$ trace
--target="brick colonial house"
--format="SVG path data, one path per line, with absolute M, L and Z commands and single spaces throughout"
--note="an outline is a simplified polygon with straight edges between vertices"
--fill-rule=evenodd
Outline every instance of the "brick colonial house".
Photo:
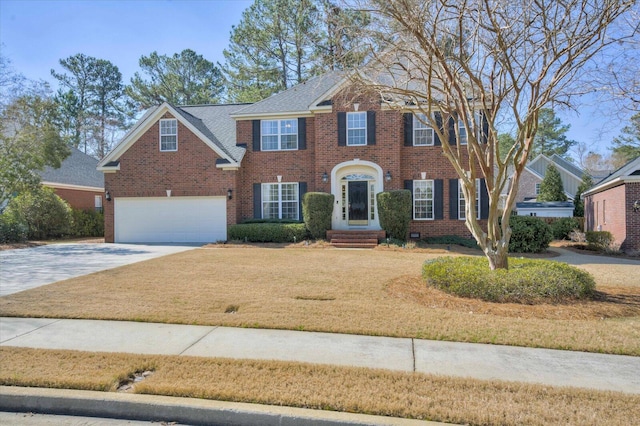
M 47 166 L 40 174 L 42 185 L 53 189 L 58 196 L 68 202 L 72 208 L 85 210 L 102 209 L 104 192 L 104 178 L 103 174 L 96 170 L 98 164 L 98 160 L 72 147 L 71 153 L 61 164 L 60 168 L 55 169 Z
M 586 231 L 609 231 L 614 237 L 614 244 L 619 245 L 622 251 L 640 251 L 640 156 L 625 165 L 587 191 L 583 193 L 585 209 Z
M 386 190 L 409 189 L 413 195 L 413 219 L 409 228 L 423 237 L 448 235 L 471 236 L 464 223 L 464 200 L 461 196 L 455 171 L 441 152 L 441 143 L 434 131 L 415 119 L 410 109 L 401 112 L 388 108 L 380 99 L 354 95 L 344 74 L 332 71 L 254 104 L 230 105 L 173 106 L 166 103 L 149 110 L 97 167 L 105 174 L 105 189 L 109 200 L 105 204 L 105 236 L 107 242 L 210 242 L 227 240 L 226 227 L 253 218 L 302 219 L 301 204 L 303 194 L 309 191 L 331 193 L 336 197 L 331 226 L 335 230 L 380 230 L 375 194 Z M 478 179 L 478 214 L 484 219 L 488 213 L 488 201 L 484 180 Z M 459 129 L 460 141 L 455 141 L 455 122 L 448 122 L 451 142 L 464 145 L 464 127 Z

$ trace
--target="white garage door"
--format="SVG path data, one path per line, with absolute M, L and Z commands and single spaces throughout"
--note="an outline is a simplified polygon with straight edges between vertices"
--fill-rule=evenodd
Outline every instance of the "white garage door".
M 161 198 L 115 198 L 114 203 L 115 214 L 114 219 L 116 243 L 176 243 L 225 241 L 227 236 L 226 227 L 226 197 L 163 197 Z

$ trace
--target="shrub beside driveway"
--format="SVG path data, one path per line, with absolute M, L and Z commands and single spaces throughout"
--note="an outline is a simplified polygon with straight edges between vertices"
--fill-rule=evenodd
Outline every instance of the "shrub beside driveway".
M 640 355 L 640 343 L 637 339 L 637 329 L 640 316 L 640 286 L 603 286 L 596 275 L 598 300 L 554 305 L 499 304 L 455 297 L 426 287 L 420 275 L 423 261 L 443 254 L 416 250 L 329 250 L 297 248 L 214 247 L 194 250 L 69 280 L 32 290 L 0 298 L 0 315 L 126 320 L 156 322 L 290 329 L 424 338 Z

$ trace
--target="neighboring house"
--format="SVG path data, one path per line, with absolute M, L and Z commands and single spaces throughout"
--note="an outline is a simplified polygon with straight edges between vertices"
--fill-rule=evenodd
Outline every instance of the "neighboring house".
M 525 202 L 520 202 L 516 203 L 516 211 L 518 215 L 523 216 L 552 217 L 573 217 L 574 207 L 574 203 L 570 201 L 556 202 L 543 202 L 527 201 Z
M 48 166 L 40 173 L 42 185 L 52 188 L 57 195 L 68 202 L 72 208 L 87 210 L 90 209 L 102 209 L 104 193 L 104 175 L 96 169 L 99 161 L 72 147 L 72 152 L 61 164 L 60 168 L 55 169 Z
M 165 103 L 148 111 L 113 150 L 100 163 L 97 169 L 105 173 L 105 188 L 111 200 L 105 203 L 105 238 L 107 242 L 209 242 L 226 240 L 228 225 L 254 218 L 302 220 L 301 207 L 304 192 L 328 192 L 336 196 L 331 226 L 335 230 L 380 230 L 376 194 L 382 191 L 408 189 L 413 194 L 413 210 L 410 231 L 423 237 L 448 235 L 471 236 L 464 223 L 464 199 L 460 194 L 456 172 L 441 152 L 441 143 L 432 129 L 415 120 L 410 108 L 402 112 L 389 109 L 381 100 L 353 93 L 343 73 L 330 72 L 251 105 L 210 105 L 178 107 Z M 487 218 L 488 199 L 483 178 L 478 180 L 478 217 Z M 449 122 L 450 134 L 456 123 Z
M 539 192 L 540 185 L 545 176 L 548 165 L 553 164 L 559 172 L 563 185 L 564 192 L 569 200 L 573 200 L 585 172 L 580 168 L 556 154 L 550 157 L 540 154 L 534 159 L 528 162 L 524 169 L 519 182 L 516 203 L 521 202 L 535 200 Z
M 610 231 L 614 238 L 614 244 L 619 245 L 621 250 L 628 251 L 640 251 L 640 156 L 611 174 L 583 194 L 585 208 L 586 230 L 591 231 Z

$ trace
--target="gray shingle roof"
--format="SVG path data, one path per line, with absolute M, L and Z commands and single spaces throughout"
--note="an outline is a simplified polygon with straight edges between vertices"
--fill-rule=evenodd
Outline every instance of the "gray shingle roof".
M 638 157 L 630 161 L 623 166 L 606 177 L 597 183 L 595 186 L 600 186 L 615 179 L 632 175 L 636 175 L 640 168 L 640 157 Z
M 516 208 L 565 208 L 574 207 L 574 203 L 571 201 L 567 201 L 559 202 L 561 201 L 553 202 L 530 202 L 525 201 L 525 202 L 516 202 Z
M 292 87 L 282 92 L 273 95 L 261 101 L 247 106 L 243 108 L 238 108 L 231 114 L 236 115 L 250 115 L 309 111 L 312 102 L 316 100 L 325 93 L 329 91 L 339 83 L 345 76 L 344 72 L 338 71 L 333 71 L 314 77 L 305 82 Z
M 42 181 L 46 182 L 62 184 L 104 188 L 104 177 L 103 173 L 96 170 L 98 160 L 72 147 L 71 155 L 63 161 L 60 168 L 54 169 L 50 167 L 46 167 L 40 174 Z
M 241 107 L 241 104 L 229 104 L 227 105 L 207 105 L 174 107 L 181 115 L 230 157 L 239 162 L 243 157 L 246 150 L 244 148 L 236 146 L 236 122 L 230 116 L 231 113 Z

